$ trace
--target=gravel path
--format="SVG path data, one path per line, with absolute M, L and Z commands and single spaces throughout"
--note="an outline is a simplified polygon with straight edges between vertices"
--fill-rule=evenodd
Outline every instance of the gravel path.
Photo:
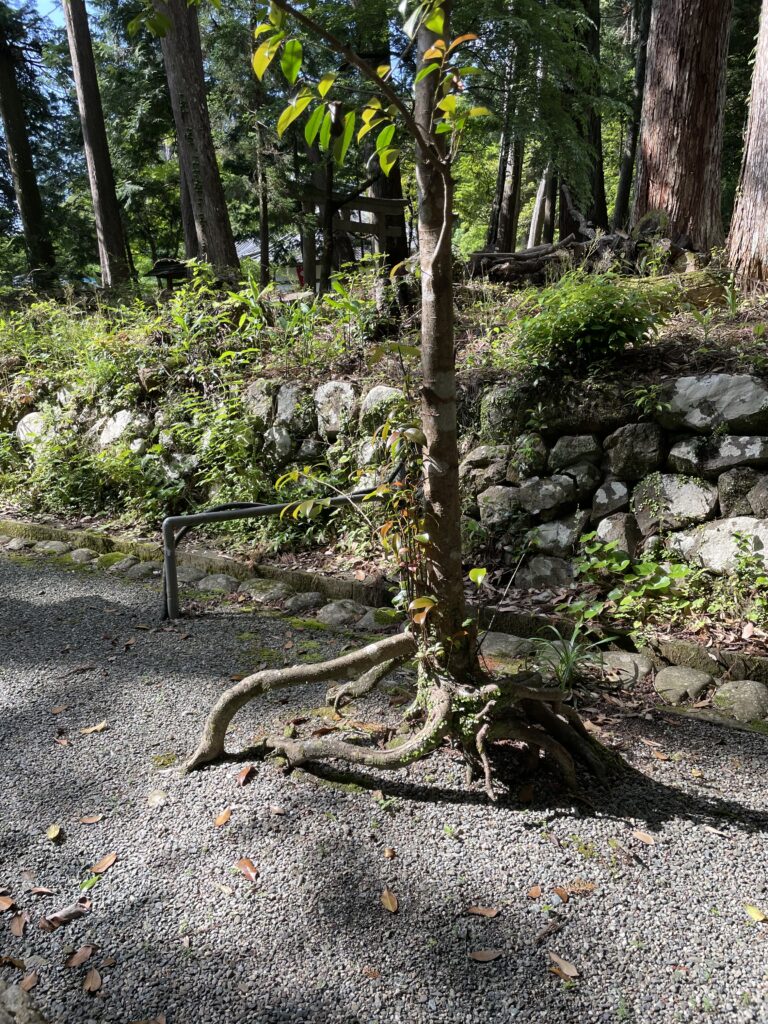
M 342 648 L 343 634 L 295 632 L 285 620 L 224 609 L 168 629 L 157 629 L 158 590 L 92 570 L 67 570 L 48 561 L 0 557 L 0 758 L 4 783 L 0 822 L 0 881 L 33 918 L 24 937 L 12 937 L 4 914 L 0 953 L 24 959 L 40 976 L 32 995 L 53 1024 L 130 1023 L 165 1013 L 169 1024 L 379 1024 L 431 1022 L 587 1022 L 768 1021 L 768 925 L 750 921 L 744 903 L 768 909 L 768 741 L 762 736 L 663 719 L 626 718 L 616 727 L 625 755 L 639 770 L 609 794 L 589 791 L 595 810 L 564 803 L 542 782 L 524 807 L 511 798 L 494 807 L 463 786 L 461 764 L 447 751 L 360 791 L 346 791 L 302 773 L 285 777 L 274 765 L 258 765 L 249 785 L 239 788 L 232 764 L 182 778 L 155 760 L 192 750 L 204 714 L 229 679 L 272 650 L 278 658 Z M 90 891 L 91 914 L 51 934 L 37 928 L 38 918 L 76 900 L 88 866 L 112 851 L 118 859 Z M 295 691 L 286 707 L 277 696 L 237 718 L 239 738 L 245 742 L 265 720 L 276 723 L 322 703 L 322 694 Z M 66 954 L 87 942 L 99 947 L 87 965 L 64 968 Z M 569 982 L 550 972 L 552 952 L 576 966 L 580 977 Z M 87 968 L 104 962 L 101 990 L 89 995 L 82 988 Z M 255 884 L 231 869 L 244 856 L 261 871 Z M 475 963 L 467 954 L 484 948 L 503 951 L 492 963 Z M 380 902 L 385 885 L 398 897 L 400 909 L 393 915 Z M 471 904 L 499 910 L 494 919 L 466 915 Z M 65 831 L 61 844 L 45 838 L 53 822 Z M 232 819 L 217 829 L 213 818 L 229 806 Z M 0 980 L 21 977 L 12 967 L 0 967 Z M 83 735 L 80 730 L 107 720 L 106 730 Z M 55 889 L 55 895 L 30 895 L 33 885 Z M 155 790 L 166 794 L 160 807 L 147 802 Z M 572 888 L 566 904 L 551 890 Z M 99 814 L 98 824 L 80 824 L 79 817 Z M 632 835 L 635 830 L 651 834 L 653 846 Z M 373 712 L 363 704 L 353 712 L 362 719 Z

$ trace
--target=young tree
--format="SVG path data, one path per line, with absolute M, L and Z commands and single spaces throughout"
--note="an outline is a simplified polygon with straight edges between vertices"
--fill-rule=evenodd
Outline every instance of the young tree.
M 742 168 L 728 240 L 728 257 L 737 279 L 746 287 L 762 286 L 768 279 L 768 165 L 768 0 L 763 1 L 755 59 Z
M 577 760 L 598 774 L 604 771 L 607 755 L 587 734 L 576 713 L 565 705 L 563 691 L 537 688 L 538 677 L 528 674 L 494 682 L 481 671 L 473 626 L 466 619 L 460 525 L 451 237 L 453 184 L 451 167 L 469 116 L 486 112 L 472 108 L 463 100 L 457 50 L 477 37 L 468 33 L 451 41 L 449 7 L 443 0 L 421 2 L 407 17 L 405 31 L 415 42 L 418 59 L 413 108 L 398 94 L 389 68 L 376 68 L 303 11 L 283 0 L 272 0 L 269 22 L 258 28 L 265 37 L 254 58 L 256 73 L 262 76 L 281 50 L 281 66 L 291 85 L 297 83 L 302 64 L 301 43 L 289 34 L 292 21 L 316 36 L 374 87 L 375 93 L 363 107 L 358 138 L 378 129 L 376 148 L 385 172 L 400 155 L 394 140 L 397 118 L 415 142 L 419 194 L 419 258 L 422 294 L 421 339 L 421 428 L 410 428 L 402 435 L 421 442 L 423 457 L 423 496 L 417 540 L 424 554 L 408 631 L 327 662 L 253 674 L 224 693 L 209 716 L 199 745 L 187 767 L 191 769 L 224 756 L 226 731 L 234 714 L 250 700 L 268 690 L 312 682 L 353 679 L 337 696 L 369 692 L 403 659 L 416 655 L 419 667 L 418 697 L 412 714 L 421 713 L 423 724 L 396 749 L 383 750 L 335 736 L 308 739 L 266 738 L 260 749 L 281 754 L 293 765 L 328 757 L 385 769 L 397 768 L 424 756 L 450 737 L 461 746 L 470 769 L 482 771 L 489 796 L 493 793 L 488 746 L 496 739 L 515 739 L 537 753 L 550 753 L 573 786 Z M 332 72 L 313 84 L 302 83 L 279 120 L 282 130 L 313 106 L 305 131 L 310 145 L 318 135 L 322 146 L 342 161 L 356 129 L 356 111 L 346 110 L 342 133 L 332 140 L 330 104 L 338 102 L 328 96 L 337 76 Z
M 642 109 L 637 180 L 633 219 L 635 225 L 649 214 L 664 217 L 664 230 L 677 242 L 703 252 L 723 243 L 720 188 L 721 156 L 728 42 L 733 0 L 667 0 L 653 4 L 649 34 L 646 77 Z
M 84 0 L 63 0 L 63 9 L 76 92 L 95 219 L 97 239 L 103 287 L 110 288 L 126 281 L 130 276 L 121 210 L 117 197 L 88 20 Z
M 176 129 L 180 161 L 188 187 L 200 254 L 222 274 L 229 274 L 239 265 L 213 142 L 207 103 L 197 9 L 185 0 L 155 0 L 155 21 L 149 25 L 160 31 L 163 56 Z
M 16 199 L 27 251 L 29 269 L 43 278 L 55 264 L 55 255 L 40 192 L 27 125 L 20 79 L 29 70 L 24 45 L 25 34 L 16 14 L 6 4 L 0 4 L 0 110 Z

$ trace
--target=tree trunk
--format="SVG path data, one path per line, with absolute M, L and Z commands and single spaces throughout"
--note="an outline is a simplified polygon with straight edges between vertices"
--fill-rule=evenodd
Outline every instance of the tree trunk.
M 544 211 L 544 218 L 542 232 L 542 242 L 549 244 L 553 244 L 556 225 L 557 202 L 558 190 L 558 177 L 554 170 L 551 175 L 545 198 Z
M 496 240 L 498 251 L 503 252 L 510 252 L 516 248 L 519 220 L 522 176 L 524 153 L 524 144 L 522 140 L 515 138 L 509 149 L 509 158 L 508 167 L 505 175 L 504 190 L 500 207 Z
M 200 250 L 190 188 L 183 164 L 179 155 L 180 197 L 180 204 L 185 256 L 187 260 L 200 258 Z
M 320 264 L 320 273 L 318 285 L 318 295 L 323 295 L 328 291 L 333 264 L 334 243 L 333 236 L 333 224 L 334 214 L 333 199 L 334 165 L 332 156 L 328 154 L 324 168 L 324 200 L 321 219 L 322 245 Z
M 646 78 L 641 121 L 638 170 L 633 219 L 635 225 L 649 214 L 663 217 L 663 229 L 676 243 L 704 252 L 723 243 L 723 230 L 720 206 L 720 173 L 728 43 L 733 0 L 667 0 L 653 4 L 649 34 Z
M 604 231 L 609 230 L 604 176 L 601 115 L 594 102 L 588 110 L 585 136 L 590 152 L 590 172 L 589 176 L 590 194 L 590 202 L 586 212 L 587 220 Z M 585 0 L 585 11 L 590 20 L 585 33 L 586 49 L 596 64 L 593 70 L 593 90 L 597 99 L 601 91 L 600 72 L 600 27 L 601 23 L 600 0 Z
M 460 523 L 461 511 L 458 462 L 452 259 L 451 241 L 453 186 L 449 165 L 438 166 L 417 145 L 416 170 L 419 192 L 419 253 L 422 276 L 422 308 L 421 341 L 422 362 L 421 417 L 426 440 L 424 447 L 424 486 L 425 528 L 431 540 L 426 550 L 428 589 L 440 599 L 432 614 L 432 626 L 445 647 L 454 674 L 460 675 L 470 664 L 470 645 L 462 641 L 465 614 Z M 415 86 L 415 120 L 424 133 L 430 132 L 434 95 L 439 76 L 429 74 Z M 418 33 L 419 53 L 426 52 L 439 36 L 423 26 Z M 449 38 L 449 8 L 446 4 L 444 38 Z
M 156 10 L 168 20 L 168 27 L 161 42 L 178 143 L 179 155 L 188 183 L 198 245 L 200 255 L 214 266 L 219 273 L 229 276 L 239 265 L 211 133 L 204 77 L 197 11 L 184 0 L 154 0 Z
M 730 263 L 739 282 L 746 287 L 764 286 L 768 278 L 768 171 L 768 0 L 763 0 L 752 82 L 749 112 L 739 186 L 728 241 L 728 254 Z
M 0 37 L 0 115 L 2 119 L 8 156 L 27 254 L 29 271 L 39 272 L 41 279 L 55 264 L 55 255 L 45 216 L 28 135 L 22 97 L 17 78 L 17 67 L 24 59 L 22 51 L 7 38 Z
M 550 162 L 546 167 L 540 180 L 535 201 L 527 243 L 529 249 L 539 245 L 541 241 L 544 222 L 546 199 L 549 192 L 551 180 L 553 176 L 553 169 Z
M 631 112 L 622 149 L 619 178 L 613 216 L 613 230 L 626 228 L 628 221 L 631 189 L 636 159 L 646 73 L 648 36 L 650 23 L 652 0 L 637 0 L 633 20 L 635 28 L 635 63 Z
M 508 167 L 510 159 L 511 139 L 510 133 L 512 101 L 509 81 L 510 77 L 509 60 L 505 65 L 503 87 L 504 91 L 502 129 L 499 142 L 499 153 L 497 167 L 496 184 L 489 217 L 489 222 L 486 238 L 486 249 L 498 248 L 501 252 L 503 250 L 499 243 L 499 229 L 504 195 L 507 189 Z
M 259 262 L 260 266 L 259 281 L 262 288 L 266 287 L 270 281 L 270 243 L 269 220 L 269 202 L 266 169 L 263 148 L 263 134 L 261 126 L 257 124 L 256 133 L 256 154 L 257 166 L 256 171 L 259 202 Z
M 64 0 L 63 9 L 76 92 L 94 214 L 103 287 L 110 288 L 128 280 L 130 276 L 120 205 L 117 198 L 88 21 L 84 0 Z

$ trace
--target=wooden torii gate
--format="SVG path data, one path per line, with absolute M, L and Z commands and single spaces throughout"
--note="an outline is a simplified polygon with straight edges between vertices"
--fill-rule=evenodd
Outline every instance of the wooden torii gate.
M 333 196 L 331 201 L 342 216 L 333 218 L 333 233 L 347 233 L 355 235 L 373 237 L 376 252 L 386 252 L 386 238 L 402 237 L 402 224 L 392 223 L 392 218 L 399 217 L 407 204 L 407 199 L 383 198 L 360 196 L 345 201 L 339 196 Z M 313 226 L 302 231 L 302 252 L 304 268 L 304 283 L 307 288 L 315 289 L 317 282 L 317 251 L 315 230 Z M 317 219 L 316 223 L 322 223 L 326 199 L 323 193 L 315 189 L 308 189 L 301 203 L 305 214 Z M 372 214 L 371 220 L 362 220 L 362 214 Z M 353 219 L 356 213 L 359 219 Z

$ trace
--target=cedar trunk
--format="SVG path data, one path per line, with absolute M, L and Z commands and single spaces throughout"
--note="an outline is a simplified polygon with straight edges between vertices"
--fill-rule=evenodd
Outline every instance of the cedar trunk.
M 649 36 L 646 77 L 642 109 L 637 183 L 633 216 L 634 225 L 650 214 L 660 216 L 663 229 L 675 242 L 705 252 L 724 242 L 720 202 L 720 175 L 728 43 L 733 0 L 666 0 L 653 4 Z
M 120 207 L 117 198 L 91 39 L 84 0 L 64 0 L 63 9 L 75 85 L 95 221 L 103 287 L 108 288 L 129 280 L 130 274 Z
M 633 23 L 637 27 L 634 35 L 635 59 L 632 104 L 621 156 L 619 179 L 613 215 L 613 229 L 624 229 L 628 223 L 631 188 L 636 160 L 647 63 L 647 48 L 651 14 L 651 0 L 636 0 L 636 9 Z
M 452 672 L 457 675 L 470 666 L 468 645 L 461 642 L 462 626 L 465 616 L 460 523 L 461 515 L 458 462 L 452 259 L 451 245 L 453 186 L 449 165 L 439 166 L 417 146 L 416 168 L 419 191 L 419 252 L 422 280 L 421 356 L 422 360 L 421 416 L 426 440 L 424 447 L 424 489 L 425 525 L 430 541 L 427 551 L 429 589 L 439 600 L 432 614 L 432 625 L 450 657 Z M 424 135 L 430 131 L 437 75 L 428 75 L 416 85 L 415 118 Z M 438 37 L 423 26 L 419 31 L 419 53 L 426 52 Z M 446 4 L 444 36 L 449 39 L 449 10 Z
M 740 180 L 728 241 L 729 261 L 738 280 L 746 287 L 763 286 L 768 279 L 768 145 L 768 0 L 763 0 L 752 82 L 749 112 Z
M 0 115 L 2 119 L 9 162 L 27 252 L 28 264 L 31 271 L 47 271 L 55 265 L 55 255 L 46 221 L 27 130 L 23 101 L 17 77 L 17 67 L 24 59 L 21 51 L 10 39 L 0 36 Z
M 505 175 L 504 188 L 498 216 L 498 226 L 496 236 L 496 246 L 500 252 L 510 252 L 515 250 L 517 239 L 519 221 L 522 177 L 524 153 L 524 144 L 522 140 L 515 138 L 509 149 L 509 160 Z
M 156 10 L 168 20 L 168 26 L 161 43 L 178 142 L 179 156 L 188 185 L 200 255 L 224 275 L 239 267 L 238 260 L 212 138 L 205 86 L 197 9 L 183 0 L 155 0 Z

